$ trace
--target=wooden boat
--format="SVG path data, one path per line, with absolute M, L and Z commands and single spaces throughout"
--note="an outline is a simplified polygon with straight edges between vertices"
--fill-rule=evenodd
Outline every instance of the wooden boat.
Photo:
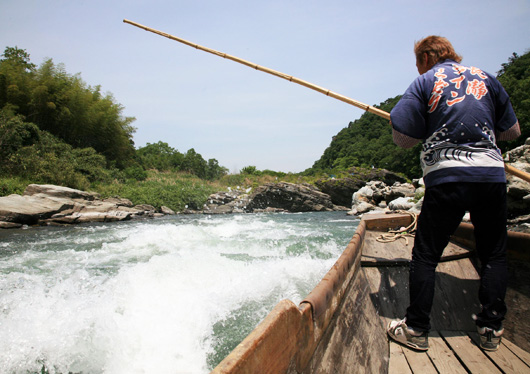
M 426 352 L 416 352 L 388 340 L 385 327 L 390 319 L 403 316 L 408 302 L 408 264 L 410 260 L 412 244 L 402 239 L 387 243 L 381 243 L 375 239 L 389 229 L 409 225 L 413 217 L 405 214 L 374 214 L 364 216 L 350 242 L 338 260 L 311 293 L 298 306 L 289 300 L 282 300 L 254 330 L 214 369 L 212 373 L 389 373 L 530 373 L 529 333 L 530 323 L 527 315 L 518 317 L 515 312 L 507 317 L 503 342 L 497 352 L 483 352 L 476 344 L 478 336 L 471 315 L 479 310 L 477 295 L 479 278 L 473 248 L 472 225 L 462 223 L 449 244 L 437 269 L 436 292 L 432 315 L 432 330 L 429 337 L 430 349 Z M 528 264 L 530 257 L 530 234 L 510 232 L 508 245 L 511 264 Z M 517 301 L 528 307 L 530 294 L 526 294 L 510 289 L 507 298 L 508 307 Z

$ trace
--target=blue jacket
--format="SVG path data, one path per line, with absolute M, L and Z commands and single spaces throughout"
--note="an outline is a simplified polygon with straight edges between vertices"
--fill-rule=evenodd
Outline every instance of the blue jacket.
M 449 182 L 506 182 L 503 159 L 500 151 L 496 145 L 496 136 L 519 125 L 508 96 L 501 84 L 495 77 L 477 68 L 463 66 L 450 59 L 437 64 L 430 70 L 416 79 L 405 92 L 402 98 L 391 112 L 391 120 L 394 131 L 411 138 L 423 140 L 421 163 L 426 187 Z

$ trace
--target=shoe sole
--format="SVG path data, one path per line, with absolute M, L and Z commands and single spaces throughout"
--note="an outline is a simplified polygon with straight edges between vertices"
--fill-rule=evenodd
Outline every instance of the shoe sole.
M 496 348 L 488 348 L 480 346 L 481 349 L 486 351 L 493 352 L 498 350 L 499 349 L 498 345 Z

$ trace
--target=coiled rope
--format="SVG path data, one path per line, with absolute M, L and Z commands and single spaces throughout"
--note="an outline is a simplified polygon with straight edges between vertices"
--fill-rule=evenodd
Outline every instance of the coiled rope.
M 396 213 L 407 214 L 412 217 L 412 223 L 406 227 L 402 227 L 398 230 L 390 230 L 386 233 L 376 238 L 378 242 L 386 243 L 395 241 L 402 238 L 407 242 L 404 244 L 408 246 L 408 237 L 414 237 L 417 226 L 418 215 L 413 212 L 402 210 L 394 211 L 390 213 Z

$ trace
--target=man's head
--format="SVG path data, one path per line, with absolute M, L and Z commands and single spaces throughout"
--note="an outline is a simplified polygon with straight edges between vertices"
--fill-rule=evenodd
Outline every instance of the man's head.
M 416 65 L 420 74 L 423 74 L 432 68 L 434 65 L 447 59 L 453 60 L 461 63 L 462 57 L 456 53 L 451 43 L 446 38 L 438 36 L 429 36 L 415 43 L 414 50 L 416 58 Z

